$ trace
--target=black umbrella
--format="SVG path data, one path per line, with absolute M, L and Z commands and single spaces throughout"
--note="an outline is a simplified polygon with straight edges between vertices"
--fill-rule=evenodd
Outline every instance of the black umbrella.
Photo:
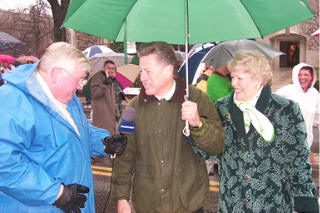
M 22 42 L 16 38 L 7 33 L 3 32 L 0 32 L 0 52 L 3 51 L 8 51 L 16 49 L 18 46 L 22 44 Z

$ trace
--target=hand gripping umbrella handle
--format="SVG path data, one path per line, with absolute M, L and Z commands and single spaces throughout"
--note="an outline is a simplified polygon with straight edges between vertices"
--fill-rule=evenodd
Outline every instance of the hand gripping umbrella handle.
M 185 126 L 182 132 L 183 132 L 183 133 L 186 137 L 190 136 L 189 122 L 186 120 L 185 122 Z M 188 92 L 187 90 L 187 95 L 184 96 L 184 99 L 187 100 L 188 100 Z
M 189 125 L 188 121 L 185 121 L 185 126 L 182 132 L 183 132 L 183 133 L 186 137 L 190 136 L 190 132 Z

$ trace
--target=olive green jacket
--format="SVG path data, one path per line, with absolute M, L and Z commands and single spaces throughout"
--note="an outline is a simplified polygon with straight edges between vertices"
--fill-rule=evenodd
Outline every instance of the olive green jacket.
M 142 88 L 140 95 L 132 100 L 129 105 L 135 109 L 136 113 L 135 117 L 136 127 L 134 134 L 128 136 L 128 144 L 124 153 L 115 159 L 113 170 L 112 187 L 112 195 L 114 200 L 125 199 L 129 200 L 130 196 L 130 191 L 132 188 L 132 201 L 134 208 L 137 213 L 150 213 L 161 212 L 165 213 L 176 212 L 191 212 L 205 205 L 209 198 L 209 184 L 205 161 L 201 157 L 194 153 L 190 145 L 185 141 L 185 137 L 182 133 L 185 123 L 181 118 L 181 106 L 184 101 L 185 88 L 183 79 L 179 78 L 176 81 L 177 85 L 176 90 L 170 101 L 159 101 L 153 96 L 147 96 Z M 191 134 L 197 146 L 203 150 L 211 154 L 217 154 L 222 152 L 224 145 L 224 133 L 215 108 L 209 99 L 204 93 L 192 86 L 190 88 L 190 99 L 198 104 L 198 110 L 203 124 L 201 128 L 191 128 Z

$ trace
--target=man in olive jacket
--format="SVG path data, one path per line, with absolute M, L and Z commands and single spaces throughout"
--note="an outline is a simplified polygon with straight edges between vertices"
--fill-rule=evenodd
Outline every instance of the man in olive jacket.
M 172 47 L 163 42 L 151 42 L 141 47 L 138 52 L 141 72 L 140 77 L 143 87 L 139 95 L 132 100 L 129 105 L 135 109 L 135 118 L 136 128 L 134 133 L 128 136 L 128 145 L 123 155 L 116 158 L 114 162 L 112 184 L 112 196 L 117 201 L 118 213 L 132 212 L 129 202 L 131 189 L 132 189 L 132 202 L 135 212 L 140 213 L 160 212 L 165 213 L 177 212 L 181 213 L 202 212 L 202 208 L 209 199 L 209 183 L 205 161 L 193 151 L 182 132 L 185 125 L 185 120 L 189 122 L 191 135 L 196 145 L 201 149 L 211 154 L 217 154 L 222 152 L 224 145 L 224 134 L 215 108 L 208 98 L 204 93 L 192 86 L 190 88 L 190 96 L 188 101 L 184 101 L 185 89 L 185 80 L 176 76 L 177 68 L 177 62 Z

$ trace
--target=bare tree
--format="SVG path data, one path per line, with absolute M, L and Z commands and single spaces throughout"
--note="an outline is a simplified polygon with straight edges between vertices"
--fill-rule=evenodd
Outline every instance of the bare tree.
M 66 41 L 67 37 L 66 36 L 66 30 L 63 26 L 62 28 L 63 21 L 66 15 L 70 2 L 70 0 L 47 0 L 49 3 L 51 7 L 53 19 L 54 21 L 54 41 Z
M 17 49 L 16 49 L 14 54 L 31 54 L 40 55 L 39 50 L 46 47 L 49 42 L 50 44 L 53 40 L 53 24 L 52 17 L 48 15 L 49 7 L 48 3 L 41 0 L 37 0 L 35 5 L 28 7 L 30 8 L 20 9 L 16 12 L 7 12 L 9 17 L 2 18 L 1 25 L 9 29 L 4 31 L 12 33 L 24 43 L 24 45 L 22 45 Z
M 25 11 L 28 11 L 30 19 L 29 20 L 29 27 L 30 25 L 29 33 L 33 34 L 32 35 L 32 38 L 35 50 L 38 50 L 44 47 L 48 42 L 48 40 L 44 38 L 49 37 L 53 38 L 49 35 L 52 35 L 52 22 L 50 22 L 51 17 L 46 14 L 46 12 L 49 8 L 49 7 L 46 3 L 41 0 L 37 0 L 35 5 L 28 9 L 25 9 Z
M 304 22 L 300 24 L 300 33 L 303 34 L 311 35 L 314 32 L 319 28 L 319 1 L 317 0 L 308 0 L 309 3 L 315 15 L 315 17 L 314 18 Z M 319 37 L 311 36 L 308 43 L 308 47 L 306 47 L 310 50 L 314 50 L 318 51 L 319 49 Z

